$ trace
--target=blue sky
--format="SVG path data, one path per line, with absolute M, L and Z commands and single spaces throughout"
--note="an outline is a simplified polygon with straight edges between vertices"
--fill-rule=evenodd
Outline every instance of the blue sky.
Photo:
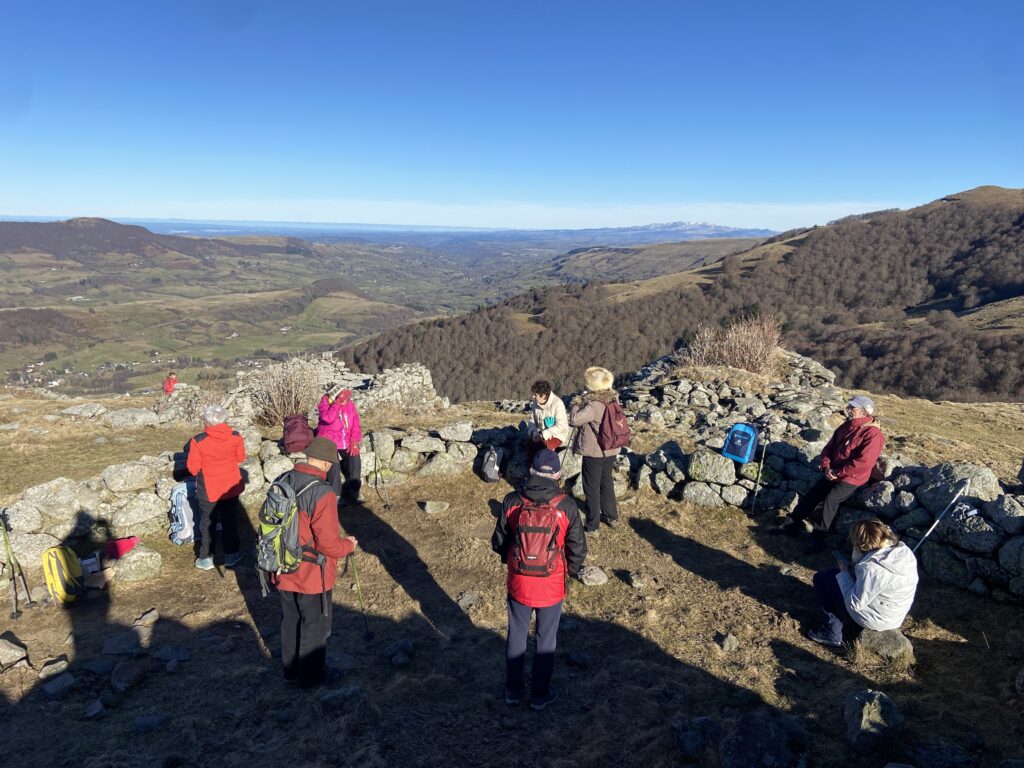
M 1024 3 L 1016 2 L 630 2 L 578 1 L 374 2 L 51 2 L 9 3 L 0 19 L 0 214 L 358 222 L 400 224 L 539 227 L 616 226 L 682 219 L 781 229 L 880 207 L 909 206 L 981 184 L 1024 187 L 1024 65 L 1018 36 L 1024 25 Z

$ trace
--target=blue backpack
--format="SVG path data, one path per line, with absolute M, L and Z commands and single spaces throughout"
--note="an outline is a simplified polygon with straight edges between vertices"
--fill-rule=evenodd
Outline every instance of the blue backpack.
M 756 426 L 746 423 L 737 423 L 731 427 L 726 437 L 724 446 L 722 450 L 722 455 L 741 464 L 746 464 L 754 459 L 758 445 L 759 437 L 759 432 Z
M 176 545 L 183 545 L 199 539 L 198 533 L 201 511 L 194 502 L 195 496 L 195 481 L 192 477 L 176 484 L 171 491 L 170 501 L 171 505 L 169 513 L 170 524 L 168 533 L 170 541 Z

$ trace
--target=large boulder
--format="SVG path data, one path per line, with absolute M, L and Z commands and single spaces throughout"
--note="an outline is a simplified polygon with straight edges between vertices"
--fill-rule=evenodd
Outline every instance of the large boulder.
M 874 513 L 884 520 L 892 519 L 897 511 L 894 501 L 895 487 L 890 481 L 883 481 L 872 484 L 861 492 L 858 497 L 859 503 L 867 510 Z
M 720 454 L 701 448 L 691 455 L 689 461 L 687 469 L 687 475 L 690 480 L 700 483 L 712 483 L 725 486 L 734 484 L 736 480 L 736 472 L 734 462 Z
M 939 581 L 964 589 L 968 588 L 973 580 L 964 561 L 954 555 L 948 546 L 929 540 L 920 548 L 921 562 L 926 572 Z
M 73 420 L 80 419 L 89 419 L 98 417 L 106 413 L 108 409 L 99 403 L 82 403 L 61 410 L 60 414 Z
M 286 456 L 278 455 L 267 459 L 263 464 L 263 473 L 267 482 L 271 482 L 284 473 L 291 470 L 294 465 L 292 460 Z
M 858 651 L 868 651 L 887 661 L 912 661 L 914 657 L 913 643 L 898 629 L 880 631 L 864 629 L 859 633 L 855 645 Z
M 471 443 L 467 442 L 453 442 L 448 446 L 447 453 L 455 462 L 462 464 L 471 464 L 475 461 L 478 451 L 477 447 Z
M 242 474 L 247 488 L 261 488 L 265 481 L 263 468 L 257 455 L 253 455 L 248 457 L 241 467 Z
M 78 496 L 78 483 L 67 478 L 57 478 L 51 481 L 29 488 L 23 494 L 23 500 L 37 509 L 44 515 L 61 519 L 72 516 L 80 507 L 80 502 Z
M 43 518 L 39 509 L 33 505 L 22 499 L 7 508 L 7 521 L 11 531 L 23 533 L 35 533 L 41 530 L 43 523 Z
M 167 526 L 168 504 L 162 500 L 154 492 L 146 492 L 133 497 L 127 504 L 115 511 L 111 520 L 111 525 L 114 533 L 118 536 L 141 535 L 160 532 Z
M 872 751 L 896 739 L 904 723 L 904 716 L 894 702 L 883 693 L 871 690 L 863 690 L 849 694 L 845 700 L 843 714 L 846 727 L 847 740 L 855 750 L 862 753 Z
M 390 460 L 390 468 L 395 472 L 403 474 L 411 473 L 416 469 L 420 462 L 421 458 L 420 454 L 400 448 L 395 450 Z
M 439 428 L 438 433 L 441 439 L 446 441 L 467 442 L 472 439 L 473 431 L 473 426 L 471 422 L 467 421 L 462 421 Z
M 388 464 L 395 452 L 395 440 L 392 432 L 385 430 L 375 430 L 369 434 L 370 446 L 376 455 L 381 464 Z
M 944 539 L 964 550 L 978 554 L 991 554 L 999 548 L 1007 536 L 1001 529 L 993 527 L 991 523 L 966 506 L 958 506 L 944 517 L 939 529 Z
M 681 497 L 682 501 L 701 507 L 724 507 L 725 503 L 722 498 L 718 493 L 714 486 L 701 482 L 690 482 L 685 484 Z
M 1000 566 L 1015 576 L 1024 576 L 1024 536 L 1014 536 L 1005 543 L 998 552 L 998 561 Z
M 401 446 L 404 450 L 415 453 L 426 454 L 442 452 L 446 449 L 444 443 L 441 439 L 425 435 L 412 435 L 402 439 Z
M 22 566 L 26 568 L 41 568 L 42 553 L 50 547 L 59 545 L 61 541 L 57 538 L 47 533 L 27 533 L 11 532 L 9 536 L 13 551 Z
M 128 554 L 116 561 L 115 568 L 116 580 L 126 582 L 136 582 L 149 580 L 158 576 L 162 565 L 162 559 L 159 553 L 139 543 Z
M 998 498 L 985 504 L 984 509 L 985 516 L 995 524 L 999 526 L 1006 532 L 1012 535 L 1024 534 L 1024 505 L 1016 497 L 1001 494 Z
M 985 502 L 995 500 L 1002 492 L 997 477 L 993 471 L 987 467 L 965 463 L 953 462 L 940 464 L 927 470 L 923 481 L 916 491 L 917 499 L 925 508 L 934 513 L 941 512 L 948 504 L 964 480 L 970 480 L 970 490 L 962 499 L 973 506 L 980 507 Z
M 465 465 L 449 454 L 441 452 L 436 454 L 425 463 L 415 474 L 419 477 L 439 476 L 437 475 L 448 476 L 458 474 L 464 469 Z
M 138 408 L 130 408 L 111 411 L 106 414 L 104 418 L 106 423 L 113 428 L 118 430 L 133 429 L 144 427 L 158 427 L 160 422 L 157 414 L 149 410 Z
M 739 485 L 733 485 L 722 488 L 721 494 L 722 498 L 727 504 L 741 508 L 746 506 L 751 492 Z
M 110 491 L 120 494 L 141 490 L 150 490 L 154 488 L 159 476 L 158 470 L 152 465 L 139 461 L 135 461 L 109 466 L 103 471 L 101 476 L 105 484 Z

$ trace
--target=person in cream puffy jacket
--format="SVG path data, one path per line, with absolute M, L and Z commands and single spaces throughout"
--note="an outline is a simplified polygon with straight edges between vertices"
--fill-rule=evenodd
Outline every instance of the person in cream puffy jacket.
M 903 544 L 887 525 L 878 520 L 864 520 L 855 524 L 851 530 L 850 539 L 853 546 L 853 562 L 840 561 L 838 569 L 816 573 L 813 580 L 815 593 L 826 620 L 822 626 L 807 633 L 809 638 L 822 644 L 836 646 L 842 643 L 844 625 L 879 631 L 899 629 L 912 607 L 918 582 L 917 561 L 911 549 Z

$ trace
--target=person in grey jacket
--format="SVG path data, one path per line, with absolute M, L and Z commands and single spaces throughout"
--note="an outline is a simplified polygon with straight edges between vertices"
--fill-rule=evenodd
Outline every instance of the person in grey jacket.
M 582 472 L 587 511 L 584 533 L 595 534 L 602 520 L 611 528 L 618 527 L 618 514 L 612 475 L 615 459 L 620 449 L 601 450 L 597 437 L 607 404 L 618 397 L 617 392 L 612 389 L 614 378 L 609 370 L 597 366 L 586 369 L 584 380 L 586 390 L 574 400 L 568 416 L 569 424 L 577 429 L 572 449 L 575 454 L 582 455 Z
M 813 579 L 815 594 L 827 620 L 822 626 L 807 633 L 810 639 L 825 645 L 838 646 L 842 644 L 844 625 L 880 631 L 897 629 L 901 626 L 912 606 L 918 582 L 917 563 L 913 553 L 886 524 L 876 519 L 858 521 L 849 532 L 854 554 L 852 560 L 839 559 L 839 568 L 816 573 Z

